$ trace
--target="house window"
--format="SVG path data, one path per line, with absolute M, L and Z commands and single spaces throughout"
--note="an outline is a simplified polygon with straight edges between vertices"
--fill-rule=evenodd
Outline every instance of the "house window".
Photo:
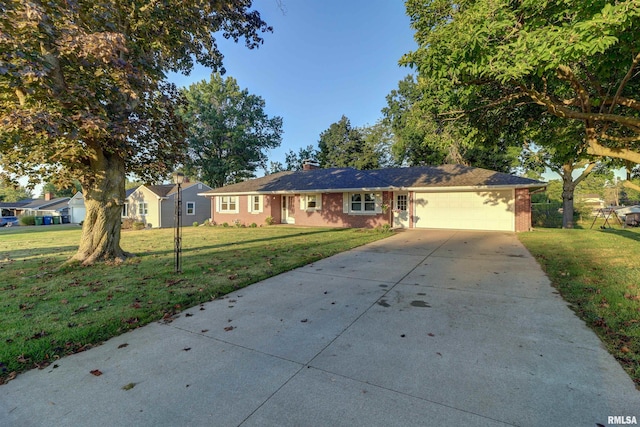
M 238 205 L 237 196 L 220 196 L 219 200 L 220 200 L 219 212 L 224 213 L 238 213 L 238 208 L 237 210 Z
M 305 194 L 300 196 L 301 209 L 306 210 L 321 210 L 321 194 Z
M 138 205 L 138 214 L 141 215 L 146 215 L 148 212 L 148 206 L 147 202 L 139 202 Z
M 396 209 L 402 211 L 407 211 L 407 195 L 405 194 L 398 194 L 396 197 Z
M 354 212 L 375 212 L 376 197 L 374 193 L 355 193 L 351 195 L 351 201 L 350 210 Z
M 186 215 L 195 215 L 195 202 L 186 202 Z
M 125 202 L 122 207 L 122 211 L 121 216 L 124 217 L 128 217 L 128 204 L 129 203 Z
M 249 195 L 248 198 L 248 212 L 251 213 L 261 213 L 263 210 L 263 196 L 261 195 Z

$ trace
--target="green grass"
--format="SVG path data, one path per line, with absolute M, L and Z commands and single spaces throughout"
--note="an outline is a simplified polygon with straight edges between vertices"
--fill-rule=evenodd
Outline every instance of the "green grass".
M 589 229 L 590 223 L 583 229 L 566 230 L 556 229 L 541 229 L 517 235 L 542 266 L 559 292 L 572 308 L 599 336 L 609 351 L 620 363 L 640 389 L 640 261 L 638 257 L 640 253 L 640 229 L 623 229 L 619 227 L 605 230 L 599 228 Z
M 389 235 L 371 230 L 286 227 L 282 226 L 253 228 L 183 227 L 182 274 L 174 274 L 173 229 L 123 231 L 121 245 L 123 249 L 138 256 L 120 264 L 100 264 L 89 267 L 73 266 L 59 267 L 77 251 L 81 231 L 78 226 L 62 226 L 45 227 L 15 227 L 0 230 L 0 308 L 2 315 L 0 334 L 0 384 L 28 369 L 47 366 L 62 356 L 83 350 L 128 330 L 165 318 L 170 318 L 186 308 L 215 299 L 260 280 L 357 246 L 379 239 Z

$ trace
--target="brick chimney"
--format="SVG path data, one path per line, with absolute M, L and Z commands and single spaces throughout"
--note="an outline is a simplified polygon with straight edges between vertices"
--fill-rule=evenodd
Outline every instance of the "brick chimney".
M 302 163 L 302 170 L 305 171 L 309 170 L 318 169 L 320 168 L 319 164 L 316 160 L 312 159 L 304 159 Z
M 49 192 L 46 192 L 44 195 L 44 197 L 45 201 L 49 201 L 53 199 L 53 193 Z

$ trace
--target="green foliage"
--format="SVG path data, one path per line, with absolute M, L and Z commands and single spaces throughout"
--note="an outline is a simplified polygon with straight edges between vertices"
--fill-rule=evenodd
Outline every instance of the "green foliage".
M 516 133 L 511 131 L 502 133 L 496 122 L 508 120 L 504 117 L 496 117 L 485 115 L 466 116 L 460 113 L 453 116 L 448 111 L 452 109 L 460 110 L 463 92 L 458 91 L 456 98 L 442 102 L 450 92 L 456 91 L 449 81 L 446 88 L 441 84 L 435 85 L 429 84 L 433 80 L 420 78 L 416 80 L 411 74 L 398 83 L 398 88 L 393 90 L 387 97 L 387 106 L 383 109 L 384 121 L 392 130 L 394 137 L 392 148 L 394 162 L 398 164 L 417 165 L 461 164 L 508 172 L 515 166 L 519 150 L 513 149 Z M 467 102 L 476 102 L 473 97 L 468 97 Z M 470 109 L 478 106 L 468 105 Z
M 271 226 L 269 225 L 273 225 L 275 222 L 273 217 L 271 216 L 267 216 L 265 219 L 265 224 Z
M 213 73 L 209 82 L 203 81 L 194 84 L 182 92 L 187 102 L 182 108 L 180 114 L 187 126 L 188 155 L 185 161 L 185 170 L 207 184 L 215 188 L 254 177 L 258 167 L 266 168 L 266 150 L 280 146 L 281 141 L 282 125 L 282 117 L 268 117 L 265 111 L 265 101 L 259 96 L 250 94 L 247 89 L 241 90 L 235 79 L 230 77 L 223 79 L 219 74 Z
M 24 215 L 19 218 L 19 223 L 22 225 L 26 226 L 30 226 L 35 225 L 35 216 L 31 215 Z
M 140 230 L 145 228 L 145 223 L 143 222 L 133 222 L 132 225 L 132 229 L 135 230 Z
M 380 167 L 380 154 L 377 150 L 377 146 L 371 141 L 365 141 L 361 130 L 352 127 L 349 120 L 346 116 L 342 116 L 338 122 L 331 124 L 329 128 L 321 133 L 318 143 L 319 150 L 318 155 L 318 160 L 322 168 L 337 167 L 350 167 L 362 170 L 367 169 L 375 169 Z
M 15 202 L 20 200 L 32 198 L 32 194 L 30 190 L 21 186 L 17 185 L 9 185 L 4 182 L 0 179 L 0 202 Z
M 200 224 L 196 221 L 195 220 L 192 224 L 193 227 L 198 227 L 199 225 Z
M 257 224 L 254 222 L 250 224 L 250 228 L 257 228 Z
M 640 91 L 640 80 L 637 71 L 640 55 L 637 48 L 637 32 L 640 25 L 640 4 L 635 0 L 623 0 L 612 4 L 608 0 L 584 1 L 528 1 L 514 2 L 487 0 L 460 3 L 437 0 L 433 1 L 407 0 L 406 6 L 419 48 L 403 57 L 401 63 L 418 68 L 420 84 L 426 86 L 445 110 L 469 114 L 502 109 L 501 116 L 513 118 L 493 125 L 499 127 L 522 126 L 517 120 L 530 116 L 534 125 L 544 111 L 561 119 L 567 126 L 574 120 L 581 122 L 586 139 L 583 145 L 593 155 L 614 157 L 640 164 L 640 116 L 637 95 Z M 560 148 L 567 141 L 559 140 L 553 145 Z

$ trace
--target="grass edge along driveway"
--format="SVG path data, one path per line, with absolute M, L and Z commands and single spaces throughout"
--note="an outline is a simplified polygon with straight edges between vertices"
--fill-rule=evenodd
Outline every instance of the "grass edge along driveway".
M 571 230 L 553 229 L 535 229 L 534 231 L 518 234 L 519 239 L 537 260 L 550 279 L 553 285 L 576 314 L 597 334 L 608 350 L 618 361 L 635 383 L 636 388 L 640 389 L 640 263 L 638 257 L 640 253 L 640 229 L 575 229 Z
M 0 308 L 2 315 L 0 334 L 0 385 L 27 369 L 47 367 L 63 356 L 85 350 L 115 336 L 157 320 L 169 321 L 184 309 L 213 300 L 261 280 L 390 235 L 376 230 L 351 229 L 309 228 L 283 226 L 248 228 L 226 227 L 183 227 L 182 274 L 174 274 L 173 229 L 122 231 L 122 248 L 138 256 L 120 264 L 98 264 L 90 267 L 74 266 L 60 268 L 61 264 L 76 252 L 81 230 L 78 226 L 37 226 L 0 229 Z

